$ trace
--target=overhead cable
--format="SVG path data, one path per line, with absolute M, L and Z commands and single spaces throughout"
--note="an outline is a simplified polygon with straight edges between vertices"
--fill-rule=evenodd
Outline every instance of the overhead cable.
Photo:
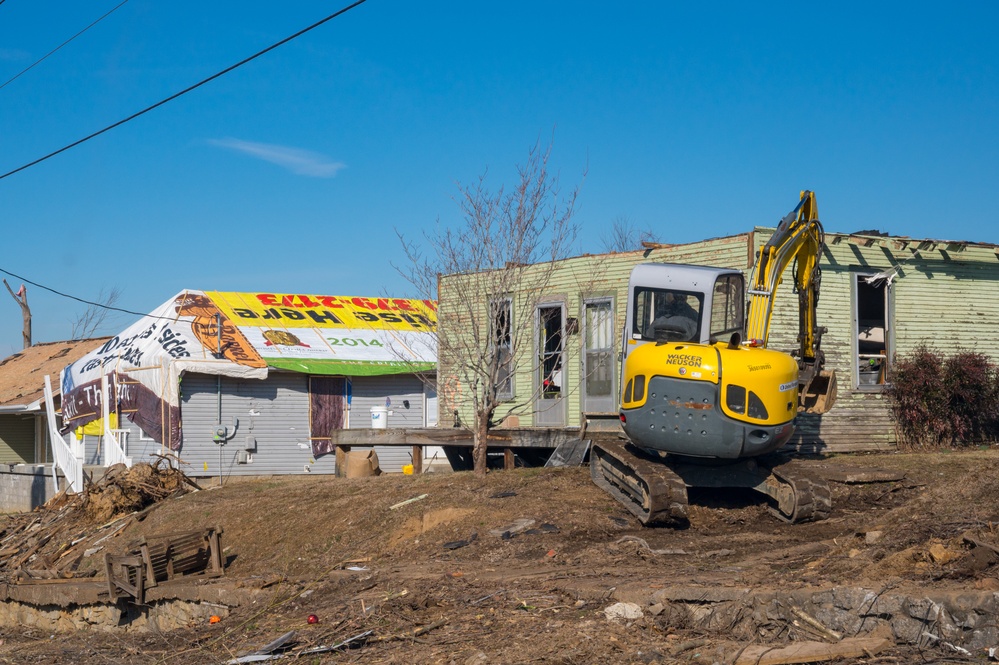
M 341 15 L 367 1 L 358 0 L 353 3 L 301 30 L 203 80 L 152 105 L 104 128 L 46 155 L 15 169 L 0 175 L 1 180 L 51 158 L 143 115 L 234 70 Z
M 128 2 L 128 0 L 123 0 L 120 3 L 100 17 L 61 44 L 41 58 L 20 72 L 2 84 L 0 84 L 0 90 L 12 82 L 33 68 L 94 26 L 122 6 Z M 0 0 L 1 5 L 5 0 Z
M 38 283 L 18 275 L 4 269 L 0 267 L 1 272 L 18 280 L 57 295 L 63 297 L 88 305 L 104 309 L 142 317 L 158 318 L 172 320 L 172 318 L 155 316 L 148 313 L 132 311 L 91 301 L 68 294 Z

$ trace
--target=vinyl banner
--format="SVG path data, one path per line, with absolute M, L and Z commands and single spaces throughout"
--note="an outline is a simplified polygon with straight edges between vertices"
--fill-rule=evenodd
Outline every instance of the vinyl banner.
M 120 410 L 142 427 L 146 434 L 161 442 L 166 439 L 172 449 L 180 446 L 180 431 L 170 423 L 179 423 L 179 378 L 184 371 L 244 378 L 266 379 L 268 369 L 266 363 L 242 334 L 203 292 L 186 290 L 99 347 L 63 370 L 61 376 L 63 427 L 68 430 L 100 417 L 102 400 L 101 379 L 105 374 L 111 379 L 118 404 L 109 406 L 112 412 Z
M 148 435 L 175 450 L 181 445 L 179 380 L 184 372 L 264 380 L 270 367 L 318 375 L 366 376 L 433 371 L 436 366 L 436 305 L 435 301 L 289 294 L 184 291 L 94 351 L 64 369 L 61 376 L 63 423 L 66 431 L 101 417 L 101 377 L 108 376 L 115 402 L 108 410 L 125 414 Z
M 207 292 L 212 300 L 256 350 L 269 366 L 316 374 L 372 375 L 430 371 L 436 366 L 436 302 L 421 300 L 299 294 Z

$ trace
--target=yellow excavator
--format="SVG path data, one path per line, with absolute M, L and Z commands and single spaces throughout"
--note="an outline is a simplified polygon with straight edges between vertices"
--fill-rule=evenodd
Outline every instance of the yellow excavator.
M 819 259 L 825 242 L 813 191 L 802 191 L 799 204 L 781 220 L 772 238 L 759 250 L 747 300 L 742 271 L 701 266 L 655 263 L 636 265 L 630 276 L 624 337 L 620 421 L 628 442 L 597 441 L 590 452 L 591 478 L 647 525 L 681 525 L 687 522 L 687 487 L 749 488 L 769 496 L 771 512 L 791 523 L 824 519 L 831 511 L 831 493 L 826 481 L 808 472 L 797 462 L 775 453 L 790 440 L 798 412 L 825 413 L 836 401 L 836 376 L 823 368 L 824 357 L 820 347 L 823 329 L 815 323 L 820 281 Z M 799 347 L 790 354 L 767 348 L 775 294 L 783 273 L 792 262 L 799 303 Z

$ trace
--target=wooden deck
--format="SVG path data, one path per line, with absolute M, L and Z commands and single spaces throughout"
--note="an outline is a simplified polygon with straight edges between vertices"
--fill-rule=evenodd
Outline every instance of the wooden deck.
M 472 448 L 473 442 L 472 431 L 462 428 L 389 428 L 384 429 L 347 429 L 334 431 L 331 438 L 336 451 L 336 465 L 338 476 L 341 469 L 346 467 L 346 455 L 352 447 L 391 446 L 412 446 L 414 473 L 422 473 L 423 446 L 455 446 Z M 504 456 L 504 468 L 510 469 L 514 468 L 514 451 L 519 448 L 536 449 L 554 449 L 564 442 L 580 438 L 580 428 L 559 428 L 527 427 L 512 429 L 490 429 L 487 445 L 489 449 L 503 450 Z

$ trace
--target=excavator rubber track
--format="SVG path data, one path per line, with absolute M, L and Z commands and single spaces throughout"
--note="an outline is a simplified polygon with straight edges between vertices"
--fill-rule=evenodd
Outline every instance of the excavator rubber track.
M 619 441 L 605 440 L 593 443 L 590 454 L 591 477 L 594 483 L 606 491 L 621 503 L 646 526 L 684 526 L 688 525 L 687 493 L 684 481 L 661 461 L 653 460 L 632 445 Z
M 787 511 L 774 508 L 769 510 L 781 520 L 791 523 L 797 523 L 824 520 L 830 516 L 832 508 L 832 498 L 831 489 L 827 481 L 808 470 L 796 460 L 791 460 L 769 467 L 773 476 L 790 487 L 794 495 L 793 509 Z

